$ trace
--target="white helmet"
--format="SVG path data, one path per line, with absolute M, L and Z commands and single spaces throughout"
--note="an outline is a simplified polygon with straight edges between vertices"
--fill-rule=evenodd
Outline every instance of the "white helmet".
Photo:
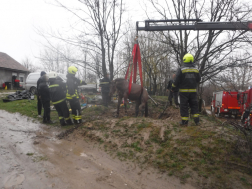
M 50 72 L 46 75 L 50 78 L 48 79 L 55 79 L 58 75 L 58 73 L 56 72 Z

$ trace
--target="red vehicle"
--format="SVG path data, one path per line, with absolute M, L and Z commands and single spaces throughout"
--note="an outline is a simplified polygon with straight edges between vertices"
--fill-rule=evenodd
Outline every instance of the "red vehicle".
M 217 91 L 219 92 L 214 92 L 213 95 L 211 107 L 212 112 L 215 112 L 218 116 L 225 115 L 229 115 L 229 116 L 233 115 L 237 116 L 239 113 L 240 107 L 238 104 L 237 96 L 238 92 L 234 91 Z
M 252 89 L 249 89 L 245 91 L 238 94 L 238 97 L 237 97 L 240 108 L 241 120 L 244 125 L 244 127 L 249 128 L 251 128 L 252 126 L 252 116 L 251 118 L 252 110 Z

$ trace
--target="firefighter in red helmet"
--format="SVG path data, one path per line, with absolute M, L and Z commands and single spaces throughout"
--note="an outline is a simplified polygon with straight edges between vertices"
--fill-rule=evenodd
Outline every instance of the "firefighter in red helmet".
M 180 96 L 180 110 L 182 122 L 181 120 L 180 125 L 184 125 L 187 126 L 188 124 L 189 117 L 189 113 L 188 111 L 190 106 L 191 111 L 191 115 L 192 114 L 194 118 L 194 121 L 198 126 L 199 122 L 198 102 L 197 97 L 197 88 L 199 81 L 200 83 L 201 77 L 199 71 L 195 66 L 194 63 L 194 58 L 192 54 L 187 53 L 183 58 L 184 65 L 177 70 L 175 81 L 173 85 L 173 87 L 177 87 L 179 88 Z
M 79 100 L 78 87 L 78 86 L 82 85 L 86 85 L 87 84 L 83 81 L 75 77 L 75 75 L 78 70 L 75 66 L 70 66 L 68 69 L 68 74 L 66 75 L 67 79 L 66 86 L 67 91 L 66 93 L 66 97 L 70 104 L 72 111 L 72 115 L 74 123 L 80 123 L 82 122 L 81 115 L 81 109 Z

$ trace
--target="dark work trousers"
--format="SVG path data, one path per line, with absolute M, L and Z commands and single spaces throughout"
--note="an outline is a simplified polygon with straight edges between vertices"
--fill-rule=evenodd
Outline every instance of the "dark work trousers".
M 172 98 L 174 98 L 175 105 L 179 105 L 178 100 L 178 92 L 174 92 L 170 91 L 168 99 L 171 103 L 172 102 Z
M 81 117 L 82 119 L 81 114 L 81 109 L 80 105 L 79 100 L 78 98 L 71 98 L 73 99 L 68 99 L 69 102 L 72 110 L 72 116 L 75 124 L 76 123 L 80 123 L 82 122 Z
M 42 100 L 43 110 L 44 108 L 43 120 L 45 121 L 49 121 L 50 119 L 50 101 L 47 101 L 43 102 Z
M 107 107 L 108 107 L 109 99 L 110 98 L 109 93 L 108 91 L 104 91 L 106 92 L 102 92 L 102 97 L 103 105 Z
M 37 105 L 38 115 L 41 115 L 42 107 L 42 103 L 40 98 L 39 97 L 38 95 L 37 98 Z
M 191 110 L 191 114 L 193 115 L 195 123 L 198 123 L 199 121 L 198 103 L 197 97 L 197 93 L 195 92 L 180 92 L 180 110 L 182 121 L 188 121 L 189 117 L 189 106 Z
M 244 124 L 245 119 L 248 118 L 248 117 L 250 113 L 250 111 L 249 110 L 245 110 L 245 111 L 242 116 L 242 121 Z
M 62 126 L 65 125 L 65 120 L 68 124 L 72 122 L 69 115 L 69 110 L 67 106 L 66 101 L 64 101 L 57 104 L 54 104 L 54 106 L 57 112 L 59 117 L 60 123 Z

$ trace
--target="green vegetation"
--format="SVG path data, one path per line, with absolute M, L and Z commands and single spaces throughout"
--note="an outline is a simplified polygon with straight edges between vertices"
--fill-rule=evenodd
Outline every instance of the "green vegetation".
M 204 182 L 210 182 L 207 187 L 205 186 L 202 188 L 227 188 L 233 183 L 229 180 L 232 179 L 236 182 L 240 182 L 245 188 L 251 187 L 252 181 L 250 174 L 252 175 L 251 167 L 252 163 L 247 161 L 248 154 L 236 153 L 236 141 L 232 138 L 239 133 L 226 124 L 224 130 L 230 134 L 224 135 L 219 132 L 222 127 L 217 120 L 202 116 L 201 119 L 205 124 L 200 127 L 195 126 L 181 127 L 175 122 L 170 122 L 166 125 L 160 126 L 155 126 L 157 120 L 125 117 L 126 118 L 117 119 L 114 127 L 110 128 L 111 122 L 106 123 L 99 121 L 92 121 L 96 128 L 92 131 L 86 133 L 88 138 L 92 132 L 91 139 L 96 140 L 95 134 L 101 132 L 106 133 L 103 138 L 106 151 L 124 161 L 133 161 L 138 163 L 141 168 L 151 166 L 157 168 L 160 172 L 165 173 L 169 176 L 177 176 L 183 184 L 189 179 L 194 179 L 195 183 Z M 236 178 L 239 172 L 247 176 Z
M 22 100 L 18 100 L 10 102 L 3 102 L 1 98 L 0 100 L 0 109 L 3 109 L 9 112 L 13 113 L 18 112 L 22 115 L 24 115 L 35 118 L 37 117 L 37 100 L 28 100 L 26 99 Z
M 13 92 L 13 93 L 17 91 L 15 90 L 8 90 L 0 89 L 0 94 L 3 93 L 9 93 Z
M 33 156 L 35 154 L 33 153 L 28 153 L 25 155 L 29 156 Z
M 47 157 L 43 156 L 36 156 L 34 157 L 33 158 L 33 162 L 47 161 L 49 159 Z
M 179 110 L 174 108 L 169 108 L 168 112 L 171 119 L 161 120 L 140 117 L 136 118 L 131 116 L 116 118 L 112 117 L 112 110 L 102 106 L 93 106 L 83 110 L 82 117 L 87 123 L 80 127 L 79 131 L 85 140 L 92 140 L 104 148 L 106 152 L 123 161 L 132 161 L 138 164 L 142 168 L 153 167 L 168 176 L 175 176 L 180 179 L 183 184 L 189 181 L 198 184 L 199 188 L 232 188 L 236 183 L 243 188 L 252 188 L 252 168 L 251 155 L 246 145 L 242 145 L 237 139 L 238 137 L 241 141 L 245 141 L 244 136 L 228 124 L 222 124 L 220 120 L 210 116 L 201 116 L 201 126 L 196 126 L 191 119 L 188 127 L 182 127 L 177 123 L 180 119 L 179 114 Z M 37 118 L 37 102 L 35 98 L 35 101 L 23 100 L 4 103 L 0 100 L 0 108 L 10 112 L 18 112 L 22 114 L 43 121 Z M 27 153 L 28 156 L 33 156 L 34 161 L 43 161 L 48 159 L 45 157 L 36 157 L 31 153 Z M 53 120 L 59 125 L 57 111 L 52 111 L 51 114 Z M 158 112 L 159 108 L 150 103 L 150 112 Z M 165 102 L 168 98 L 167 97 L 154 97 L 159 102 Z
M 0 99 L 0 109 L 6 110 L 7 111 L 11 113 L 15 113 L 17 112 L 23 115 L 30 117 L 34 119 L 42 122 L 42 118 L 38 118 L 37 107 L 37 102 L 36 95 L 34 100 L 22 99 L 24 100 L 18 100 L 10 102 L 3 102 L 1 97 Z M 54 124 L 50 124 L 54 126 L 58 126 L 60 125 L 59 123 L 57 111 L 53 110 L 50 114 L 51 116 L 51 120 L 55 122 Z M 42 116 L 43 114 L 43 108 L 42 110 Z M 70 127 L 66 127 L 64 128 L 68 128 Z

